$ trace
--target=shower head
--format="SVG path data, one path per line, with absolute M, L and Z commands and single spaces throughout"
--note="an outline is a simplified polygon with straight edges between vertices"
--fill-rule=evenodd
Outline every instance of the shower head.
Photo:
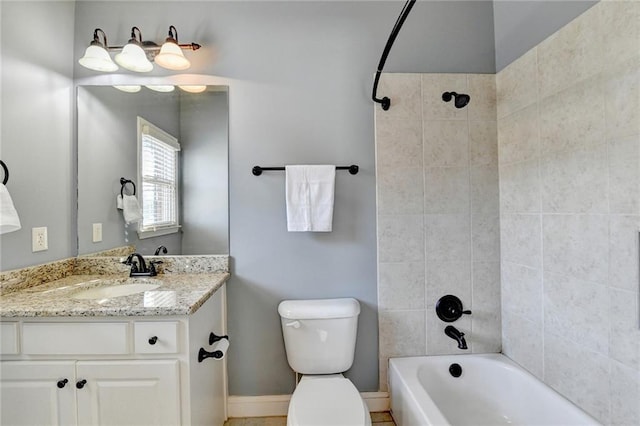
M 459 108 L 464 108 L 468 104 L 470 100 L 470 96 L 466 94 L 459 94 L 455 92 L 444 92 L 442 95 L 442 101 L 449 102 L 453 98 L 455 98 L 454 103 L 456 108 L 461 109 Z

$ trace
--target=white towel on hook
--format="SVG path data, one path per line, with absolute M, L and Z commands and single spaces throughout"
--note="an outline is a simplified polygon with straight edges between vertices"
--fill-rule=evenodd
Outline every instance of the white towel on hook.
M 126 224 L 138 222 L 143 218 L 141 208 L 135 195 L 126 195 L 126 194 L 122 196 L 122 204 L 123 216 Z
M 315 232 L 331 232 L 334 203 L 335 179 L 335 165 L 297 165 L 295 166 L 285 166 L 286 176 L 286 200 L 287 222 L 288 232 L 294 232 L 308 231 Z
M 19 230 L 21 227 L 20 219 L 16 210 L 9 192 L 5 185 L 0 183 L 0 234 L 3 234 Z

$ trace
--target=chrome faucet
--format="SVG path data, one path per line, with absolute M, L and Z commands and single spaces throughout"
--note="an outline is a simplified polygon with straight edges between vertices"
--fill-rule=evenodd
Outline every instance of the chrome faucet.
M 157 271 L 155 265 L 163 262 L 150 261 L 148 269 L 146 263 L 142 255 L 138 253 L 131 253 L 123 263 L 131 266 L 130 277 L 139 277 L 144 276 L 151 277 L 157 275 Z
M 468 349 L 464 335 L 466 335 L 462 332 L 461 332 L 454 327 L 450 325 L 446 327 L 444 331 L 447 336 L 457 341 L 459 349 L 464 350 Z

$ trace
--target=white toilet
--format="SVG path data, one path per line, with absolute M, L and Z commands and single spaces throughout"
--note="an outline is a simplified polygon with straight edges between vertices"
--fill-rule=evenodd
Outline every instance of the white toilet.
M 288 426 L 359 426 L 372 425 L 368 408 L 353 383 L 341 374 L 350 368 L 353 363 L 357 330 L 357 321 L 360 310 L 359 302 L 351 297 L 342 299 L 288 300 L 280 303 L 278 309 L 280 315 L 288 362 L 293 370 L 304 375 L 294 391 L 289 405 L 287 422 Z

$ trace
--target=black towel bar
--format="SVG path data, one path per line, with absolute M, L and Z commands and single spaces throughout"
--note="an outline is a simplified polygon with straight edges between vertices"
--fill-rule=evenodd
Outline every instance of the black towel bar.
M 6 185 L 7 181 L 8 183 L 9 176 L 9 172 L 7 167 L 5 163 L 1 160 L 0 159 L 0 164 L 4 172 L 3 184 Z
M 260 176 L 263 171 L 284 171 L 286 167 L 268 167 L 254 166 L 252 169 L 252 174 L 256 176 Z M 336 166 L 336 170 L 348 170 L 350 174 L 354 175 L 358 173 L 359 169 L 359 165 L 351 165 L 349 166 Z
M 130 183 L 133 187 L 133 194 L 131 195 L 136 195 L 136 188 L 135 183 L 131 180 L 126 179 L 123 177 L 120 178 L 121 188 L 121 195 L 123 198 L 124 194 L 124 189 L 127 183 Z

